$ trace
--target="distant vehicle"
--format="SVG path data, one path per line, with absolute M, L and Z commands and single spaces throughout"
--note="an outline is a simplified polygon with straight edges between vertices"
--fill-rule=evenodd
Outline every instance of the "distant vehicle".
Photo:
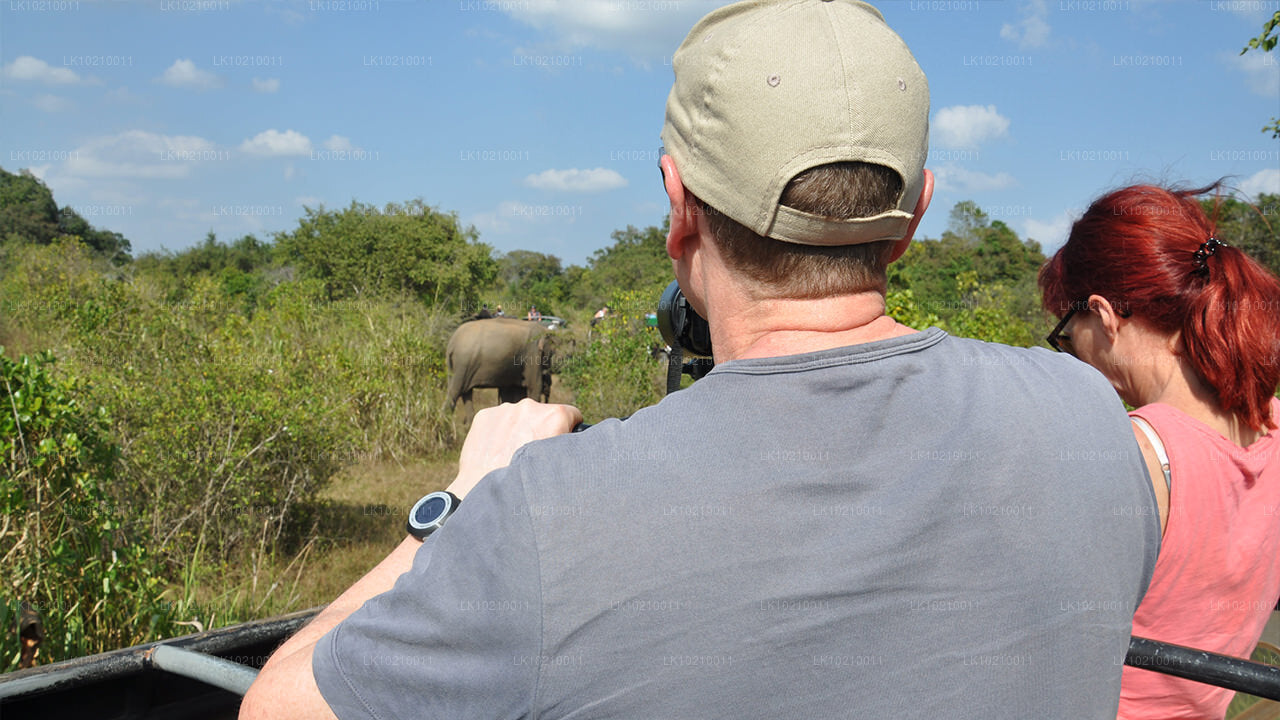
M 567 325 L 567 321 L 562 318 L 554 316 L 543 315 L 539 320 L 548 330 L 557 330 Z

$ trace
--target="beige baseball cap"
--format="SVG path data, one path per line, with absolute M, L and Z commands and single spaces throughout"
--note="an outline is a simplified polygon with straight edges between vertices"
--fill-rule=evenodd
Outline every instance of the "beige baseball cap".
M 857 0 L 749 0 L 714 10 L 695 25 L 673 57 L 675 81 L 668 98 L 662 140 L 686 187 L 703 201 L 761 235 L 789 242 L 810 245 L 847 245 L 904 238 L 923 185 L 923 169 L 928 150 L 929 93 L 926 77 L 902 39 L 888 27 L 878 9 Z M 778 200 L 789 181 L 805 169 L 841 161 L 859 161 L 889 166 L 901 175 L 905 189 L 895 209 L 868 218 L 833 220 L 780 205 Z

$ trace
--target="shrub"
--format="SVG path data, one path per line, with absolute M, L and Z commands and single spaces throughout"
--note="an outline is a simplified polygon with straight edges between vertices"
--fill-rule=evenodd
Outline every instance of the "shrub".
M 0 608 L 0 620 L 6 628 L 21 604 L 38 610 L 46 633 L 41 652 L 53 661 L 137 643 L 170 628 L 172 607 L 161 599 L 163 586 L 149 551 L 130 530 L 109 490 L 118 480 L 119 449 L 108 440 L 109 419 L 104 409 L 87 400 L 89 388 L 80 380 L 55 376 L 53 355 L 47 353 L 12 361 L 0 353 L 0 381 L 3 385 L 4 406 L 0 416 L 0 548 L 4 548 L 0 569 L 5 601 Z M 16 668 L 20 653 L 9 644 L 15 637 L 6 633 L 0 672 Z
M 652 350 L 665 346 L 657 329 L 647 325 L 645 316 L 656 308 L 659 294 L 630 291 L 614 294 L 609 302 L 610 314 L 597 324 L 587 344 L 563 365 L 562 376 L 574 392 L 576 405 L 580 408 L 588 422 L 596 422 L 607 417 L 625 417 L 642 407 L 656 403 L 665 394 L 665 367 L 652 357 Z

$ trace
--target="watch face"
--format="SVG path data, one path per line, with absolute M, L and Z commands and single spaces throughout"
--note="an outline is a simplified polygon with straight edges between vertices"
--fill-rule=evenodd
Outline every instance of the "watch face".
M 449 504 L 447 500 L 443 495 L 430 495 L 415 507 L 414 520 L 416 524 L 424 526 L 432 523 L 437 520 L 443 515 Z
M 419 500 L 410 511 L 406 528 L 409 533 L 421 539 L 426 537 L 440 527 L 447 518 L 456 508 L 459 502 L 457 498 L 447 491 L 439 491 L 430 494 Z

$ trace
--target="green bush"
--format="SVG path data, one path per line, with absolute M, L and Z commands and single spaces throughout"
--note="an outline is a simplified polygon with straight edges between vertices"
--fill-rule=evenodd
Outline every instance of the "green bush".
M 665 394 L 665 366 L 651 356 L 653 348 L 665 346 L 657 329 L 646 324 L 645 315 L 655 310 L 659 296 L 658 292 L 631 292 L 614 293 L 609 303 L 610 314 L 596 326 L 585 348 L 581 348 L 563 365 L 562 378 L 574 392 L 575 402 L 589 423 L 610 417 L 625 417 L 642 407 L 656 403 Z
M 389 203 L 383 208 L 355 202 L 342 211 L 306 208 L 306 215 L 292 233 L 278 233 L 276 249 L 283 259 L 296 264 L 305 277 L 322 280 L 328 298 L 337 299 L 408 295 L 430 304 L 454 309 L 479 307 L 480 290 L 495 281 L 497 265 L 488 246 L 478 242 L 475 228 L 461 226 L 455 214 L 444 213 L 418 199 L 403 204 Z
M 161 598 L 164 588 L 156 565 L 146 547 L 130 529 L 109 490 L 118 480 L 119 449 L 108 439 L 110 421 L 105 410 L 88 400 L 90 390 L 81 380 L 56 376 L 51 353 L 11 360 L 0 353 L 0 380 L 3 384 L 3 410 L 0 415 L 0 583 L 4 587 L 0 626 L 14 627 L 10 619 L 22 604 L 40 612 L 45 634 L 40 655 L 54 661 L 131 645 L 171 629 L 173 607 Z M 13 633 L 5 633 L 0 672 L 16 668 L 19 654 Z

